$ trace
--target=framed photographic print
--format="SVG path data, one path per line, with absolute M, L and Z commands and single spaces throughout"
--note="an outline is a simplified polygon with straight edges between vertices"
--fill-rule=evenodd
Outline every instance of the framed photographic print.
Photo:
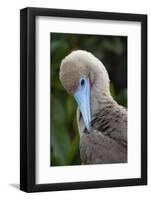
M 20 189 L 27 192 L 32 192 L 62 190 L 127 186 L 147 184 L 147 16 L 142 14 L 134 14 L 99 12 L 55 9 L 39 8 L 26 8 L 21 10 L 20 15 L 20 128 Z

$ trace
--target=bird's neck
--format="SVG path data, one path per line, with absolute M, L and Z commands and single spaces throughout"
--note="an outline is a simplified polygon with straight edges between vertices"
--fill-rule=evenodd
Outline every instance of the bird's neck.
M 108 106 L 109 102 L 114 102 L 114 101 L 111 95 L 110 94 L 109 90 L 107 91 L 108 90 L 103 90 L 103 88 L 100 89 L 99 87 L 93 87 L 91 90 L 91 116 L 95 115 L 98 111 L 104 109 L 106 106 L 107 104 Z

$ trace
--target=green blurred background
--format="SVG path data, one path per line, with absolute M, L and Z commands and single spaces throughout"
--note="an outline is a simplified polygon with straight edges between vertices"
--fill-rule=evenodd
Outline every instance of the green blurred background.
M 103 62 L 108 71 L 111 82 L 110 83 L 110 90 L 113 97 L 117 102 L 127 108 L 127 37 L 115 36 L 88 35 L 79 34 L 50 33 L 51 59 L 51 64 L 50 68 L 51 76 L 51 131 L 51 152 L 51 156 L 50 160 L 51 162 L 51 166 L 78 165 L 82 164 L 81 163 L 79 151 L 79 137 L 76 119 L 76 112 L 77 106 L 75 101 L 72 96 L 67 93 L 62 86 L 59 80 L 59 69 L 61 60 L 73 50 L 80 49 L 89 51 L 95 55 L 99 59 Z

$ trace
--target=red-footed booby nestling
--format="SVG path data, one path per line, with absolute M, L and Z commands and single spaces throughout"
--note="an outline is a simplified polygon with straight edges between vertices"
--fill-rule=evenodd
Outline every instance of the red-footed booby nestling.
M 122 163 L 127 162 L 127 112 L 125 108 L 117 104 L 110 94 L 109 87 L 109 77 L 106 69 L 100 60 L 99 60 L 89 52 L 82 50 L 77 50 L 72 52 L 63 59 L 61 63 L 59 76 L 62 84 L 66 91 L 73 95 L 78 105 L 77 114 L 77 120 L 80 137 L 80 156 L 83 164 L 91 164 L 114 163 Z

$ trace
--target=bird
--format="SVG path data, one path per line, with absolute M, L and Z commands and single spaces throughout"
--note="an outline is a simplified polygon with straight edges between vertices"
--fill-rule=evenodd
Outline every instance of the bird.
M 59 73 L 59 78 L 64 88 L 68 93 L 74 97 L 76 102 L 78 106 L 77 111 L 77 121 L 80 138 L 79 146 L 80 150 L 80 157 L 83 164 L 100 164 L 123 163 L 127 163 L 127 109 L 119 104 L 115 101 L 110 93 L 109 84 L 110 86 L 110 81 L 109 76 L 107 70 L 102 62 L 90 52 L 83 50 L 78 49 L 71 52 L 61 60 L 60 68 Z

